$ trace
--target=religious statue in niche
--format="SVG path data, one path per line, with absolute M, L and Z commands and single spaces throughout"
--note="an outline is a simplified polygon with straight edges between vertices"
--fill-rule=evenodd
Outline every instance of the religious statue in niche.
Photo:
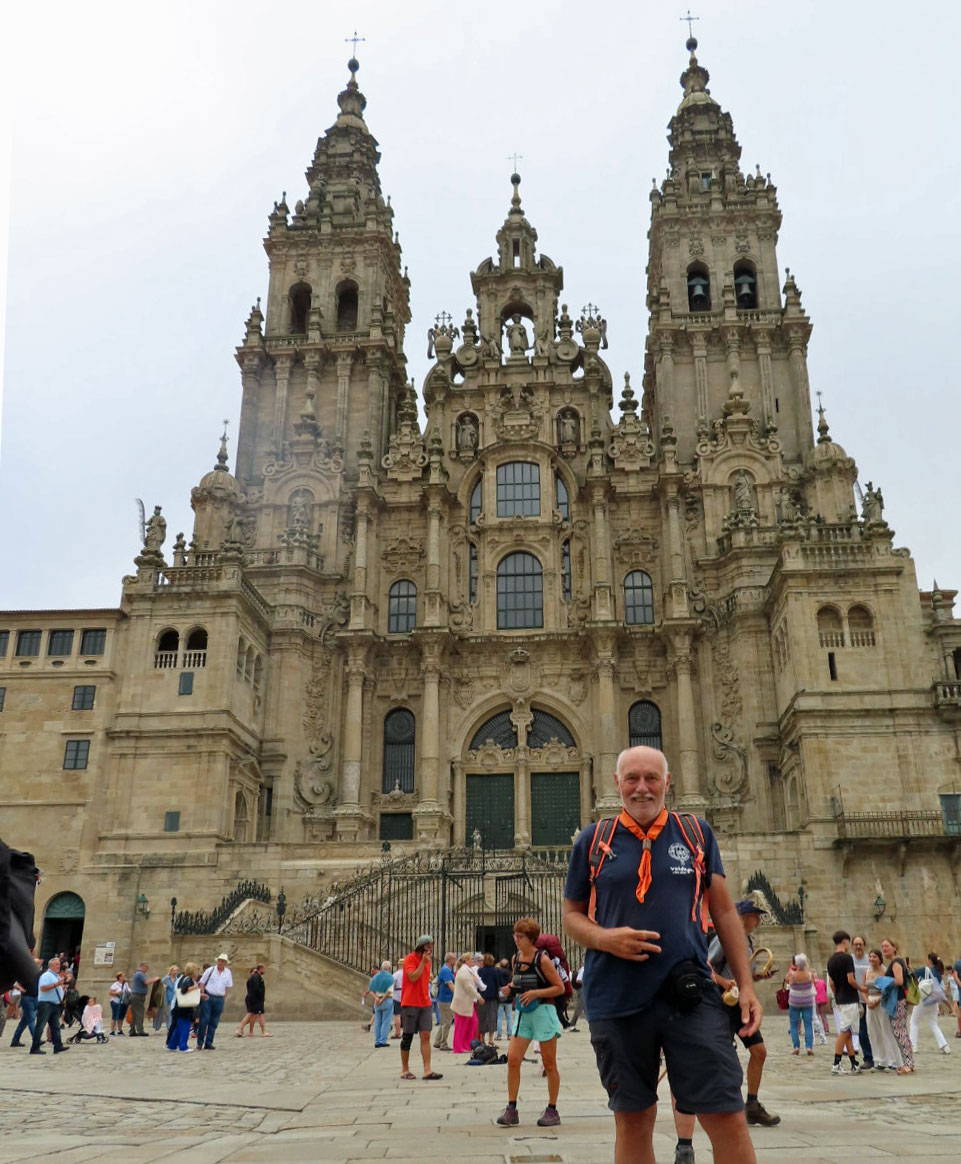
M 470 454 L 475 453 L 478 446 L 478 427 L 476 419 L 470 414 L 465 414 L 458 420 L 457 431 L 457 449 L 459 453 Z
M 578 416 L 571 410 L 565 410 L 558 415 L 557 422 L 557 436 L 559 445 L 572 445 L 578 443 Z
M 752 478 L 745 470 L 740 469 L 735 478 L 734 489 L 735 509 L 739 512 L 757 512 L 757 503 Z
M 799 497 L 796 491 L 785 488 L 781 490 L 779 503 L 780 517 L 782 523 L 790 524 L 799 520 L 803 516 Z
M 862 500 L 862 514 L 864 522 L 868 524 L 883 522 L 883 513 L 884 503 L 880 487 L 875 490 L 872 482 L 869 481 Z
M 287 525 L 289 529 L 309 532 L 312 524 L 313 508 L 313 498 L 310 492 L 304 488 L 295 492 L 291 495 L 288 511 L 288 521 Z
M 515 312 L 511 318 L 511 322 L 507 326 L 508 343 L 511 357 L 523 357 L 530 346 L 529 339 L 526 329 L 522 323 L 520 314 Z

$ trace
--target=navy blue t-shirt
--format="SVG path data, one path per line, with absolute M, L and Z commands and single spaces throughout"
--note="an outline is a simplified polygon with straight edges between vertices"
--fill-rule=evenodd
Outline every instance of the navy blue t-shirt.
M 692 921 L 695 883 L 693 856 L 673 813 L 651 848 L 652 882 L 643 904 L 637 901 L 638 870 L 643 852 L 641 840 L 618 823 L 611 843 L 612 854 L 607 857 L 596 880 L 596 923 L 606 928 L 628 927 L 658 932 L 661 954 L 652 954 L 645 962 L 633 962 L 593 949 L 586 951 L 583 990 L 586 1015 L 589 1021 L 621 1017 L 641 1011 L 650 1004 L 676 963 L 687 960 L 697 963 L 708 978 L 707 943 L 700 922 L 700 910 Z M 572 851 L 565 887 L 565 898 L 586 904 L 590 898 L 589 852 L 595 829 L 590 825 L 580 832 Z M 708 824 L 700 819 L 704 840 L 706 873 L 705 886 L 709 886 L 712 876 L 724 874 L 716 839 Z M 695 841 L 690 824 L 684 823 L 690 837 Z

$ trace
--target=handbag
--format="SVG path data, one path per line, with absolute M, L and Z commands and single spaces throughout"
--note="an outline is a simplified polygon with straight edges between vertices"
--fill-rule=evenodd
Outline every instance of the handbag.
M 789 990 L 786 988 L 781 988 L 776 991 L 775 995 L 778 1008 L 783 1011 L 787 1011 L 789 1008 Z
M 945 1000 L 945 993 L 943 987 L 931 973 L 929 968 L 926 968 L 924 977 L 918 983 L 918 990 L 922 1005 L 928 1006 L 936 1005 Z
M 195 984 L 185 991 L 181 990 L 179 979 L 175 989 L 175 1002 L 177 1007 L 183 1009 L 195 1007 L 201 1003 L 201 989 L 199 985 Z

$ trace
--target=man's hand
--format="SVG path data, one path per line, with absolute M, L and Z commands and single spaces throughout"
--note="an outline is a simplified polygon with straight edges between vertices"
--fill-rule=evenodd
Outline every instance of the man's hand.
M 655 942 L 661 936 L 658 932 L 634 929 L 627 926 L 607 929 L 597 928 L 597 949 L 623 959 L 638 962 L 646 961 L 651 954 L 659 954 L 662 950 Z
M 747 1037 L 756 1032 L 760 1026 L 763 1014 L 763 1009 L 754 991 L 753 986 L 740 987 L 738 1003 L 740 1007 L 742 1021 L 743 1025 L 738 1032 L 740 1036 Z

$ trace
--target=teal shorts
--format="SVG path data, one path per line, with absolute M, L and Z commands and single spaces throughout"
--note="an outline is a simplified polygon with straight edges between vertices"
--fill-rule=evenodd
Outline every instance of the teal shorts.
M 556 1008 L 552 1001 L 542 1001 L 534 1010 L 526 1012 L 516 1011 L 512 1034 L 522 1038 L 540 1042 L 547 1042 L 561 1035 L 562 1027 Z

